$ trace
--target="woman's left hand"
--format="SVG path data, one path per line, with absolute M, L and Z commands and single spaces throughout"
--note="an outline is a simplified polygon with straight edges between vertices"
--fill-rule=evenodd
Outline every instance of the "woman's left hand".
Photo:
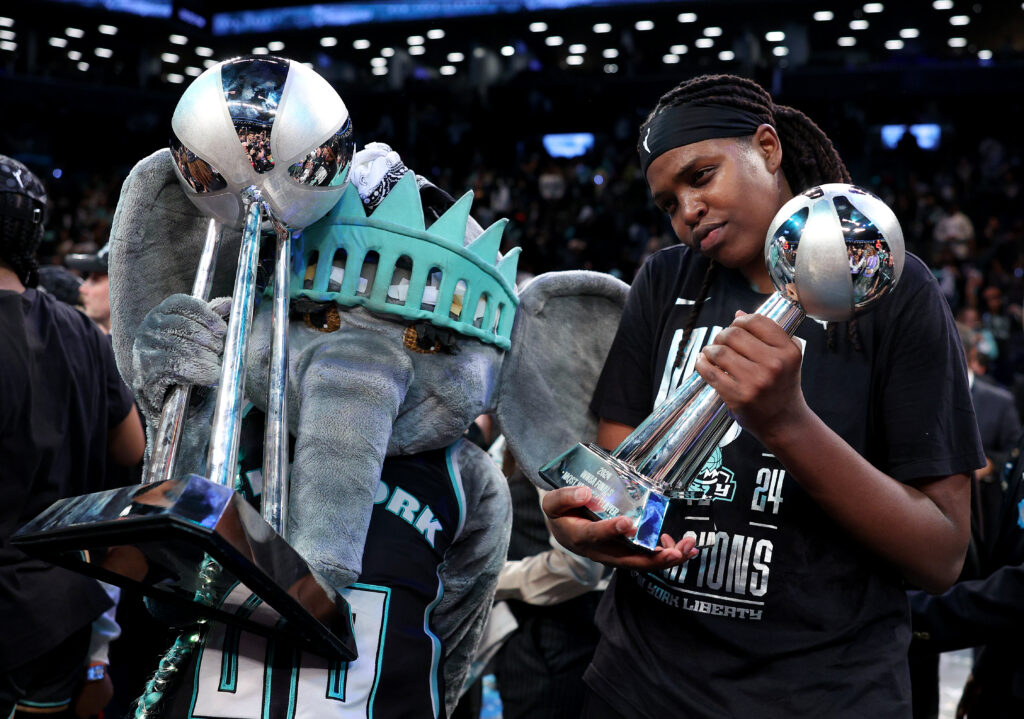
M 772 435 L 784 430 L 786 424 L 800 418 L 808 409 L 802 393 L 800 372 L 802 355 L 799 345 L 774 321 L 761 315 L 737 312 L 733 323 L 719 333 L 713 343 L 704 348 L 696 360 L 695 369 L 718 393 L 741 426 L 769 446 Z

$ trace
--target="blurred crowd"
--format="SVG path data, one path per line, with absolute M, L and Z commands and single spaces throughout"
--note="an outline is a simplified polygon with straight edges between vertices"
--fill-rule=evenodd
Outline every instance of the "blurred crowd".
M 525 276 L 556 270 L 585 269 L 608 272 L 628 282 L 649 254 L 676 241 L 668 224 L 652 204 L 638 166 L 630 126 L 624 119 L 609 135 L 599 136 L 592 150 L 577 158 L 549 157 L 539 142 L 518 141 L 512 154 L 487 149 L 473 116 L 460 122 L 427 105 L 410 114 L 408 125 L 396 129 L 392 115 L 383 114 L 376 128 L 365 136 L 390 140 L 410 166 L 457 196 L 470 189 L 474 194 L 474 214 L 484 226 L 501 217 L 510 218 L 503 249 L 521 245 L 520 272 Z M 941 149 L 930 152 L 902 146 L 884 155 L 875 154 L 870 176 L 858 176 L 856 158 L 850 162 L 856 183 L 874 191 L 894 209 L 903 227 L 908 248 L 931 267 L 958 321 L 978 333 L 981 359 L 989 379 L 1015 389 L 1019 410 L 1024 405 L 1024 335 L 1020 308 L 1024 302 L 1024 215 L 1020 211 L 1021 148 L 984 136 L 973 146 L 956 153 Z M 68 252 L 93 252 L 106 242 L 126 167 L 113 172 L 50 182 L 53 219 L 42 249 L 43 262 L 59 264 Z M 450 144 L 425 142 L 427 137 L 435 137 L 443 122 Z M 471 152 L 450 154 L 451 146 L 479 148 Z

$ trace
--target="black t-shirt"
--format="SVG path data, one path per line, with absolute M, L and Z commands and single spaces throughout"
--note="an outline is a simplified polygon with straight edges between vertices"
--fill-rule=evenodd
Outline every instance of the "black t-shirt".
M 586 678 L 590 686 L 626 716 L 723 717 L 870 716 L 874 719 L 910 716 L 910 692 L 905 656 L 910 637 L 906 596 L 898 573 L 843 532 L 806 494 L 765 447 L 735 424 L 699 476 L 706 501 L 673 501 L 664 528 L 675 537 L 690 531 L 715 543 L 683 566 L 652 574 L 619 571 L 598 612 L 602 640 Z M 825 323 L 806 318 L 795 333 L 803 349 L 802 388 L 808 405 L 842 438 L 879 468 L 899 481 L 971 471 L 984 463 L 956 329 L 934 280 L 922 261 L 908 255 L 900 284 L 875 309 L 857 319 L 861 351 L 852 346 L 843 323 L 837 329 L 835 350 L 827 349 Z M 602 418 L 636 426 L 692 371 L 698 351 L 732 320 L 737 309 L 752 312 L 767 298 L 751 289 L 740 273 L 720 267 L 679 370 L 670 369 L 708 262 L 679 245 L 652 255 L 635 281 L 591 407 Z
M 45 294 L 29 288 L 23 293 L 0 290 L 0 553 L 0 671 L 19 665 L 49 650 L 100 614 L 111 603 L 96 581 L 30 558 L 10 545 L 11 534 L 58 499 L 104 489 L 109 429 L 123 422 L 134 402 L 116 369 L 109 339 L 83 314 Z

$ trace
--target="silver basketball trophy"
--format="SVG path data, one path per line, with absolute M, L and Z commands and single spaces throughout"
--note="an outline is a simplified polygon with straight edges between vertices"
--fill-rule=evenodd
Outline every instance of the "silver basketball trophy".
M 172 116 L 171 153 L 178 179 L 190 200 L 211 220 L 193 288 L 192 296 L 208 300 L 219 238 L 217 223 L 243 230 L 207 459 L 206 476 L 176 476 L 174 466 L 190 396 L 188 387 L 173 387 L 165 401 L 142 485 L 58 501 L 15 534 L 15 543 L 27 552 L 111 583 L 135 588 L 152 597 L 264 635 L 282 637 L 317 652 L 345 660 L 355 659 L 356 650 L 348 605 L 283 538 L 287 525 L 288 430 L 287 425 L 287 337 L 291 244 L 294 235 L 326 214 L 336 204 L 346 187 L 354 145 L 349 114 L 341 98 L 323 78 L 298 62 L 267 56 L 232 59 L 212 66 L 186 89 Z M 276 238 L 269 390 L 263 462 L 262 518 L 235 489 L 246 368 L 245 357 L 257 290 L 256 278 L 264 217 L 269 220 Z
M 773 220 L 766 237 L 765 258 L 776 291 L 755 311 L 776 321 L 791 337 L 806 316 L 823 321 L 845 321 L 864 310 L 891 291 L 901 275 L 905 257 L 903 233 L 892 210 L 874 195 L 853 185 L 834 183 L 811 188 L 786 202 Z M 551 487 L 584 486 L 593 490 L 587 509 L 597 520 L 621 516 L 631 519 L 637 531 L 630 541 L 639 547 L 651 550 L 657 546 L 670 498 L 702 499 L 705 493 L 699 487 L 700 473 L 731 425 L 732 417 L 720 397 L 697 373 L 693 374 L 611 453 L 593 444 L 578 444 L 542 468 L 539 473 Z

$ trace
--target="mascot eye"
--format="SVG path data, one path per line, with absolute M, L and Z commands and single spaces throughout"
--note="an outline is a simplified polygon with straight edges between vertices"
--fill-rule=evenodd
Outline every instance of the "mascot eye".
M 340 313 L 337 307 L 332 305 L 324 309 L 304 314 L 303 318 L 306 325 L 311 328 L 320 332 L 329 333 L 337 331 L 340 327 Z

